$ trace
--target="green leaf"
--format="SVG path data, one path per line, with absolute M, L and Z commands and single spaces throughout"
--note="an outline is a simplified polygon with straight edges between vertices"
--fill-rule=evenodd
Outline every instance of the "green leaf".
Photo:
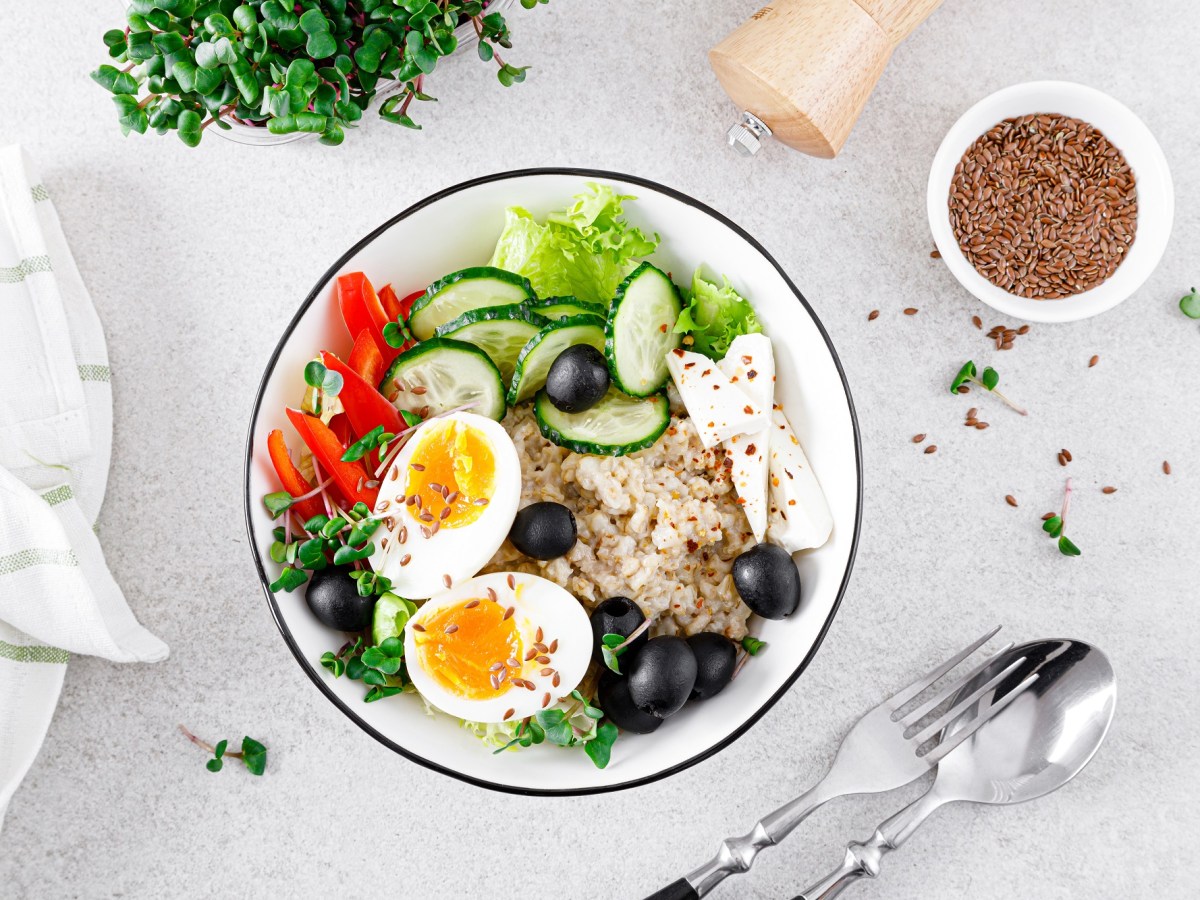
M 741 644 L 744 650 L 751 656 L 757 656 L 761 651 L 767 647 L 767 643 L 748 635 L 743 638 Z
M 615 633 L 607 633 L 602 636 L 602 643 L 605 647 L 615 649 L 627 640 L 626 636 Z M 577 699 L 583 699 L 581 697 Z
M 141 134 L 146 132 L 148 125 L 148 117 L 145 109 L 139 108 L 137 100 L 133 96 L 126 94 L 113 95 L 113 101 L 119 112 L 119 122 L 125 135 L 134 132 Z
M 344 565 L 367 558 L 373 553 L 374 549 L 373 542 L 368 542 L 364 547 L 357 549 L 347 545 L 340 546 L 335 552 L 333 561 L 335 565 Z
M 260 777 L 264 773 L 267 760 L 267 750 L 263 744 L 245 735 L 242 742 L 243 763 L 252 774 Z
M 958 388 L 975 377 L 977 370 L 973 361 L 967 361 L 959 371 L 952 382 L 950 387 L 950 391 L 953 395 L 958 393 Z
M 1081 550 L 1071 541 L 1065 535 L 1061 535 L 1058 541 L 1058 549 L 1063 555 L 1071 557 L 1076 557 L 1081 555 Z
M 303 571 L 287 565 L 282 571 L 278 579 L 270 584 L 270 589 L 274 592 L 282 590 L 286 592 L 290 592 L 307 582 L 309 576 Z
M 400 348 L 404 344 L 406 339 L 400 326 L 394 322 L 389 322 L 384 327 L 382 331 L 383 337 L 390 347 L 395 348 Z
M 281 565 L 285 561 L 286 546 L 282 541 L 276 540 L 270 545 L 269 554 L 272 560 Z
M 494 55 L 494 50 L 491 44 L 483 41 L 480 41 L 477 46 L 477 52 L 480 59 L 486 62 L 491 61 Z
M 390 657 L 402 657 L 404 653 L 404 645 L 401 639 L 397 636 L 392 636 L 383 640 L 379 646 L 382 651 Z
M 213 43 L 207 42 L 201 42 L 195 46 L 195 56 L 196 64 L 201 68 L 210 70 L 216 69 L 221 65 L 221 61 L 218 59 L 216 49 Z
M 610 761 L 612 748 L 618 736 L 618 728 L 611 722 L 605 722 L 598 727 L 595 737 L 584 744 L 584 750 L 597 768 L 604 769 Z
M 228 742 L 227 740 L 220 740 L 214 748 L 214 754 L 215 758 L 219 759 L 224 755 Z
M 201 115 L 194 110 L 186 109 L 181 111 L 176 121 L 176 125 L 180 139 L 186 144 L 193 147 L 199 144 L 202 135 L 201 126 Z M 272 510 L 273 518 L 277 517 L 283 510 L 276 512 Z M 292 498 L 288 494 L 287 499 L 287 505 L 291 506 Z M 268 509 L 272 508 L 268 504 Z
M 304 370 L 304 377 L 305 383 L 309 386 L 317 389 L 321 388 L 327 373 L 326 367 L 320 361 L 314 360 L 307 363 Z
M 401 410 L 401 415 L 406 425 L 410 427 L 414 427 L 418 425 L 423 421 L 422 417 L 415 413 L 408 410 Z
M 340 677 L 345 670 L 345 665 L 344 661 L 331 651 L 327 651 L 320 657 L 320 665 L 333 673 L 334 678 Z
M 330 521 L 329 517 L 323 514 L 319 514 L 306 521 L 303 525 L 304 529 L 310 533 L 316 533 L 321 531 L 326 524 Z
M 980 379 L 986 389 L 990 391 L 994 390 L 999 381 L 999 375 L 992 367 L 986 367 L 983 372 Z
M 612 671 L 618 674 L 622 674 L 619 664 L 618 655 L 608 646 L 601 646 L 602 660 L 605 666 Z
M 325 545 L 324 540 L 318 537 L 307 540 L 300 544 L 297 553 L 297 559 L 303 568 L 315 568 L 325 559 Z
M 1063 521 L 1060 516 L 1056 515 L 1051 518 L 1043 522 L 1042 528 L 1048 534 L 1053 537 L 1057 537 L 1061 534 L 1063 527 Z
M 214 758 L 207 761 L 206 768 L 211 772 L 219 772 L 223 767 L 223 759 Z
M 110 65 L 101 65 L 91 73 L 91 78 L 107 90 L 115 94 L 135 94 L 138 90 L 138 84 L 132 75 Z
M 403 687 L 399 686 L 377 686 L 370 689 L 364 698 L 364 702 L 370 703 L 388 697 L 393 696 L 403 691 Z
M 365 674 L 370 671 L 359 656 L 350 656 L 346 661 L 346 667 L 345 672 L 348 678 L 352 680 L 362 680 Z
M 375 427 L 360 439 L 349 446 L 341 457 L 342 461 L 350 462 L 357 461 L 377 446 L 384 432 L 383 425 Z M 357 543 L 352 538 L 351 543 Z
M 536 719 L 538 723 L 544 730 L 546 740 L 553 744 L 560 746 L 569 746 L 574 738 L 574 732 L 562 709 L 548 709 L 537 712 Z
M 327 521 L 320 529 L 320 534 L 327 539 L 332 539 L 344 529 L 348 523 L 346 519 L 340 516 L 338 516 Z
M 1183 296 L 1179 302 L 1180 310 L 1188 317 L 1194 319 L 1200 318 L 1200 295 L 1195 287 L 1192 287 L 1190 293 Z
M 384 673 L 369 666 L 362 676 L 362 681 L 366 684 L 370 685 L 383 686 L 387 684 L 386 677 Z M 365 658 L 370 651 L 370 647 L 367 651 L 363 653 Z
M 263 498 L 264 505 L 274 519 L 278 518 L 284 512 L 292 506 L 293 498 L 287 491 L 280 491 L 267 494 Z
M 222 64 L 228 66 L 234 65 L 239 59 L 237 52 L 231 40 L 227 37 L 222 36 L 217 38 L 212 44 L 215 50 L 217 60 Z
M 386 675 L 393 675 L 398 672 L 402 663 L 401 657 L 403 649 L 401 646 L 401 653 L 393 655 L 387 652 L 380 647 L 369 647 L 362 653 L 362 662 L 368 667 Z M 388 640 L 397 640 L 395 637 Z
M 327 32 L 319 32 L 308 37 L 306 44 L 306 52 L 314 59 L 325 59 L 334 55 L 338 49 L 337 41 Z

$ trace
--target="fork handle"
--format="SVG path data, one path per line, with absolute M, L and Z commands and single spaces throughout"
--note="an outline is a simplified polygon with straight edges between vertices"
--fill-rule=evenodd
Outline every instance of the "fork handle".
M 877 878 L 883 856 L 900 847 L 917 828 L 944 802 L 934 791 L 930 791 L 879 825 L 873 835 L 864 842 L 852 842 L 847 845 L 845 857 L 841 865 L 804 891 L 796 900 L 833 900 L 852 884 L 864 877 Z
M 827 786 L 828 775 L 819 784 L 757 822 L 747 834 L 723 841 L 714 857 L 688 874 L 647 898 L 647 900 L 696 900 L 704 896 L 729 875 L 747 872 L 760 851 L 777 843 L 785 837 L 809 815 L 827 801 L 843 794 L 842 790 Z

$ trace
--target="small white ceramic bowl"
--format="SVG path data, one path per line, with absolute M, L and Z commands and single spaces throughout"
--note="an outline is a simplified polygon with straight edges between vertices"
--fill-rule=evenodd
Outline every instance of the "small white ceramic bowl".
M 1173 224 L 1174 198 L 1172 181 L 1162 149 L 1144 123 L 1127 107 L 1099 90 L 1072 82 L 1040 81 L 1015 85 L 1001 90 L 978 102 L 959 118 L 942 141 L 932 164 L 927 193 L 927 209 L 933 237 L 944 262 L 962 285 L 984 303 L 1018 320 L 1043 323 L 1066 322 L 1087 318 L 1109 310 L 1133 294 L 1142 285 L 1161 259 Z M 1036 300 L 1011 294 L 981 276 L 960 250 L 949 219 L 947 202 L 954 169 L 971 144 L 994 125 L 1008 118 L 1037 113 L 1061 114 L 1078 118 L 1095 126 L 1122 151 L 1137 180 L 1138 214 L 1136 238 L 1127 256 L 1110 279 L 1081 294 L 1058 300 Z
M 268 364 L 251 416 L 246 466 L 246 510 L 250 542 L 267 599 L 281 634 L 307 676 L 344 714 L 378 740 L 413 761 L 477 785 L 516 793 L 552 795 L 594 793 L 647 783 L 690 766 L 725 747 L 751 727 L 792 685 L 816 653 L 846 588 L 857 544 L 861 514 L 862 469 L 858 429 L 849 390 L 830 339 L 809 305 L 772 257 L 739 226 L 692 198 L 652 182 L 625 175 L 581 169 L 540 169 L 497 174 L 448 188 L 402 212 L 350 246 L 321 277 L 287 326 Z M 777 367 L 777 398 L 802 441 L 829 502 L 835 529 L 824 547 L 796 555 L 804 590 L 800 610 L 784 621 L 753 620 L 753 632 L 770 644 L 722 693 L 700 704 L 690 704 L 652 735 L 621 735 L 608 768 L 596 769 L 584 754 L 546 746 L 496 755 L 448 716 L 429 716 L 417 698 L 404 696 L 364 705 L 362 683 L 334 678 L 318 664 L 321 653 L 338 647 L 346 637 L 318 623 L 299 592 L 274 594 L 268 587 L 279 569 L 268 556 L 273 525 L 260 499 L 278 487 L 266 450 L 268 431 L 281 427 L 293 449 L 301 445 L 283 413 L 303 393 L 302 369 L 319 348 L 345 354 L 351 345 L 337 310 L 334 287 L 337 275 L 362 270 L 377 284 L 392 283 L 403 295 L 451 271 L 487 261 L 504 224 L 504 208 L 519 204 L 539 217 L 566 204 L 589 181 L 599 181 L 638 198 L 625 207 L 631 221 L 662 239 L 652 261 L 682 281 L 699 265 L 726 276 L 750 299 L 773 344 Z

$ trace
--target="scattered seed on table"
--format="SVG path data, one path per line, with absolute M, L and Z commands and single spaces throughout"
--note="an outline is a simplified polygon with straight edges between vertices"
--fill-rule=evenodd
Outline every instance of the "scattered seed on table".
M 975 326 L 978 330 L 982 330 L 982 322 L 981 318 L 977 315 L 972 316 L 972 321 Z
M 880 314 L 880 310 L 876 309 L 870 312 L 867 317 L 868 321 L 874 321 Z
M 1041 517 L 1042 521 L 1047 521 L 1053 518 L 1057 515 L 1055 512 L 1047 512 Z
M 941 254 L 939 250 L 935 248 L 930 254 L 930 258 L 935 259 L 941 259 Z
M 1117 488 L 1113 486 L 1105 486 L 1102 490 L 1104 494 L 1112 494 L 1116 492 Z
M 974 417 L 970 417 L 965 420 L 964 425 L 968 427 L 973 427 L 978 424 L 978 420 Z
M 937 445 L 930 445 L 925 448 L 924 453 L 927 454 L 931 454 L 937 451 Z
M 1067 462 L 1073 461 L 1072 455 L 1068 449 L 1064 448 L 1061 451 L 1063 455 Z
M 1016 329 L 1016 333 L 1019 335 L 1023 335 L 1027 334 L 1030 330 L 1032 326 L 1025 324 Z
M 983 430 L 989 427 L 989 423 L 985 422 L 978 422 L 974 427 L 978 430 Z
M 1098 362 L 1100 357 L 1098 355 L 1094 355 L 1089 359 L 1088 367 L 1094 367 Z
M 1018 506 L 1018 502 L 1013 495 L 1010 494 L 1005 496 L 1005 501 L 1009 506 L 1014 508 Z
M 1057 454 L 1057 460 L 1060 466 L 1067 466 L 1067 461 L 1061 452 Z
M 1169 475 L 1171 474 L 1171 467 L 1168 461 L 1164 460 L 1162 464 L 1162 470 L 1164 474 Z
M 920 433 L 915 435 L 911 439 L 913 443 L 920 443 L 924 441 L 926 437 L 926 433 Z
M 970 392 L 970 388 L 964 384 L 957 387 L 957 392 L 960 394 L 966 394 Z
M 917 314 L 919 310 L 913 307 L 909 307 L 904 309 L 903 311 L 905 315 L 910 316 Z
M 973 407 L 968 410 L 966 416 L 968 419 L 977 418 L 978 408 Z

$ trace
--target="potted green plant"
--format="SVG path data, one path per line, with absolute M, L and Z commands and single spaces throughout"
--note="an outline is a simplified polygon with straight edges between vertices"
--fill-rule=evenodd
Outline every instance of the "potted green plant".
M 323 143 L 337 145 L 373 104 L 382 119 L 419 130 L 410 113 L 412 102 L 434 100 L 422 88 L 440 59 L 473 42 L 481 59 L 496 65 L 497 79 L 506 87 L 524 80 L 526 69 L 506 63 L 500 53 L 512 47 L 504 11 L 514 0 L 197 0 L 129 0 L 125 27 L 108 31 L 103 38 L 112 61 L 91 72 L 93 80 L 112 93 L 123 133 L 174 132 L 189 146 L 196 146 L 210 127 L 244 143 L 279 143 L 317 135 Z M 549 0 L 520 0 L 529 9 Z

